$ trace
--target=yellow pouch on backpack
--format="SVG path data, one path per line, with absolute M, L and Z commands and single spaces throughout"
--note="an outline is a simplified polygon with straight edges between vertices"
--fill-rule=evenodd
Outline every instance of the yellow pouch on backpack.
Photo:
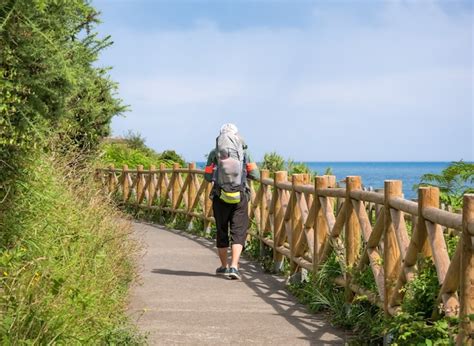
M 238 204 L 240 201 L 241 197 L 241 193 L 240 191 L 234 192 L 227 192 L 221 189 L 220 195 L 220 199 L 226 203 L 231 204 Z

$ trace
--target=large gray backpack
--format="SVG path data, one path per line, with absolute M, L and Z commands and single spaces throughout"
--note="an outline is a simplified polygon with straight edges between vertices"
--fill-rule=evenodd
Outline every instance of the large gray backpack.
M 228 196 L 237 196 L 237 192 L 243 191 L 245 182 L 244 168 L 244 143 L 242 138 L 237 134 L 230 132 L 222 132 L 216 139 L 216 151 L 217 163 L 216 182 L 219 188 L 225 192 L 232 193 L 220 198 L 229 203 L 239 203 L 235 198 L 231 198 Z

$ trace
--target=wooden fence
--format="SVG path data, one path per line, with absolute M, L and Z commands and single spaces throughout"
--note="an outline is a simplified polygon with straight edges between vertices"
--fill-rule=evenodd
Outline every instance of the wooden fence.
M 291 274 L 295 274 L 303 268 L 317 275 L 319 267 L 328 260 L 332 252 L 336 253 L 343 275 L 335 278 L 335 283 L 345 288 L 347 301 L 351 301 L 355 295 L 365 295 L 369 301 L 384 309 L 387 315 L 393 315 L 400 311 L 404 295 L 404 287 L 417 275 L 417 263 L 420 256 L 432 258 L 439 282 L 438 305 L 442 309 L 434 308 L 433 315 L 460 316 L 461 325 L 457 343 L 472 342 L 474 305 L 474 261 L 472 255 L 474 244 L 474 194 L 464 195 L 463 214 L 450 213 L 439 208 L 439 189 L 432 187 L 421 187 L 418 191 L 418 203 L 403 198 L 401 180 L 386 180 L 383 193 L 363 191 L 361 178 L 357 176 L 345 177 L 345 188 L 336 187 L 336 176 L 316 176 L 311 182 L 308 174 L 293 174 L 290 178 L 285 171 L 275 172 L 272 178 L 267 170 L 262 170 L 260 182 L 251 182 L 251 202 L 249 206 L 249 215 L 256 225 L 257 231 L 253 233 L 260 241 L 262 246 L 272 247 L 275 267 L 280 267 L 285 257 L 289 261 Z M 206 229 L 214 222 L 211 200 L 208 198 L 212 185 L 203 179 L 204 170 L 196 169 L 195 163 L 181 169 L 177 164 L 170 169 L 162 166 L 158 169 L 152 166 L 146 172 L 141 165 L 135 169 L 115 169 L 112 165 L 107 169 L 98 169 L 97 175 L 108 193 L 116 194 L 126 203 L 132 203 L 141 207 L 185 215 L 190 225 L 195 218 L 202 219 Z M 356 283 L 353 277 L 369 267 L 374 275 L 377 290 L 373 291 L 362 287 Z M 460 235 L 454 255 L 449 256 L 444 234 L 448 230 Z

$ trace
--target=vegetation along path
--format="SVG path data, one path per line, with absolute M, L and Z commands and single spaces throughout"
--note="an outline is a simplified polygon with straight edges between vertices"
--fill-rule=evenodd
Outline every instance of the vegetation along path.
M 242 261 L 242 281 L 236 281 L 214 276 L 214 271 L 218 261 L 213 242 L 209 240 L 180 231 L 167 229 L 160 226 L 134 223 L 135 235 L 144 243 L 145 248 L 141 263 L 141 284 L 132 289 L 129 312 L 142 331 L 149 333 L 149 344 L 236 344 L 314 344 L 318 345 L 331 344 L 343 344 L 346 338 L 345 332 L 332 327 L 322 315 L 312 315 L 284 289 L 283 278 L 263 273 L 258 265 L 246 260 Z

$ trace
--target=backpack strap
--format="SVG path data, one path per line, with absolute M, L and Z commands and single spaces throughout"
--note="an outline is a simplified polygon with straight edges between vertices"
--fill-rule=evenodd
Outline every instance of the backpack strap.
M 243 152 L 243 156 L 242 173 L 242 189 L 245 190 L 247 177 L 246 165 L 247 163 L 245 152 Z

